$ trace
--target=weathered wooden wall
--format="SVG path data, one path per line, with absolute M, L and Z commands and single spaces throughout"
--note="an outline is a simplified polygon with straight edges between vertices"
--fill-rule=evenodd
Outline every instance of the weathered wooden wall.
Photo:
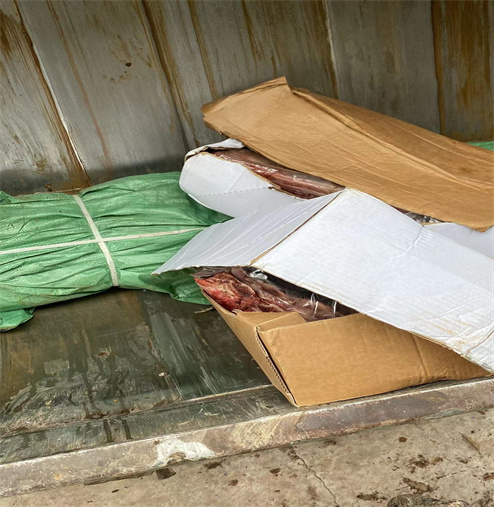
M 202 124 L 201 104 L 277 76 L 286 75 L 290 83 L 385 113 L 463 141 L 494 139 L 494 1 L 411 0 L 297 0 L 141 0 L 95 1 L 0 0 L 0 189 L 12 193 L 56 189 L 75 189 L 123 175 L 180 169 L 185 150 L 220 138 Z

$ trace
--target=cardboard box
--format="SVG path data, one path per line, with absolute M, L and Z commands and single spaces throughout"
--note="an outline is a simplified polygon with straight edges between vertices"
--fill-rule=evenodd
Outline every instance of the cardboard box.
M 155 273 L 200 266 L 252 266 L 301 287 L 330 298 L 373 318 L 447 347 L 489 371 L 494 371 L 494 263 L 492 259 L 438 234 L 420 225 L 385 203 L 356 190 L 347 189 L 339 193 L 291 204 L 267 213 L 262 212 L 215 225 L 200 233 Z M 356 332 L 350 328 L 349 336 Z
M 221 200 L 222 211 L 240 217 L 204 231 L 156 272 L 195 266 L 253 266 L 305 288 L 320 293 L 360 312 L 359 314 L 306 324 L 298 313 L 231 313 L 213 303 L 276 387 L 295 405 L 310 405 L 370 395 L 443 379 L 464 379 L 488 375 L 494 368 L 494 270 L 492 258 L 492 229 L 481 235 L 470 229 L 487 230 L 494 222 L 493 154 L 385 116 L 339 101 L 289 87 L 283 77 L 207 105 L 203 109 L 207 125 L 286 167 L 318 176 L 347 187 L 343 192 L 307 201 L 276 197 L 284 202 L 272 202 L 273 186 L 248 171 L 224 164 L 219 173 L 222 187 L 210 185 L 215 176 L 205 154 L 192 162 L 203 180 L 189 179 L 194 197 L 215 210 Z M 385 204 L 452 223 L 423 227 Z M 232 147 L 242 146 L 231 139 Z
M 285 205 L 303 200 L 278 190 L 274 185 L 251 171 L 240 163 L 219 158 L 210 153 L 209 149 L 238 149 L 244 147 L 242 143 L 232 138 L 221 142 L 197 148 L 187 153 L 180 177 L 180 187 L 190 196 L 202 205 L 233 217 L 244 216 L 263 211 L 270 211 Z
M 461 380 L 490 375 L 485 370 L 445 348 L 416 336 L 360 314 L 328 320 L 306 323 L 298 313 L 231 313 L 209 299 L 276 388 L 280 390 L 292 404 L 299 406 L 314 405 L 378 394 L 441 380 Z
M 448 222 L 458 223 L 474 229 L 485 230 L 493 225 L 494 217 L 494 153 L 456 141 L 398 120 L 340 101 L 289 87 L 283 77 L 214 102 L 203 107 L 206 125 L 230 137 L 239 140 L 255 151 L 289 168 L 319 176 L 336 183 L 368 193 L 393 206 Z

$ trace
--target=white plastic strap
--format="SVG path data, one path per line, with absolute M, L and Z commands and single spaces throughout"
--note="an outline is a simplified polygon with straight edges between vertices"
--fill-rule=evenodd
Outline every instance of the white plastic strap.
M 84 240 L 60 243 L 56 243 L 48 245 L 43 245 L 28 247 L 24 247 L 5 250 L 0 250 L 0 255 L 3 255 L 35 251 L 52 249 L 98 243 L 101 241 L 106 243 L 107 242 L 125 240 L 146 238 L 182 234 L 190 231 L 203 230 L 203 226 L 198 228 L 194 228 L 172 231 L 168 231 L 152 233 L 147 233 L 124 236 L 119 236 L 104 238 L 100 240 L 95 239 L 91 240 Z
M 4 250 L 0 250 L 0 256 L 4 255 L 45 250 L 91 244 L 98 244 L 104 256 L 110 271 L 113 286 L 119 286 L 118 278 L 113 259 L 106 244 L 106 242 L 156 237 L 183 234 L 193 231 L 203 230 L 205 227 L 188 228 L 179 230 L 137 234 L 124 236 L 118 236 L 103 238 L 94 222 L 81 198 L 76 195 L 72 195 L 79 206 L 90 227 L 95 239 L 50 244 L 48 245 L 41 245 Z
M 76 202 L 79 206 L 90 227 L 93 234 L 105 258 L 107 263 L 110 270 L 112 282 L 113 286 L 117 287 L 119 286 L 118 277 L 113 259 L 107 246 L 88 211 L 84 203 L 81 198 L 77 195 L 73 195 Z

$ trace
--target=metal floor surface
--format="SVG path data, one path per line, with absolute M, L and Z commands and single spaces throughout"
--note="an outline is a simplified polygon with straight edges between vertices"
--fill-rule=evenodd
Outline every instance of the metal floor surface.
M 494 406 L 494 379 L 482 379 L 465 382 L 444 382 L 372 397 L 302 409 L 294 407 L 271 385 L 250 356 L 216 312 L 202 312 L 205 307 L 177 302 L 165 295 L 147 291 L 112 290 L 103 294 L 37 309 L 31 321 L 11 332 L 0 334 L 0 496 L 9 495 L 67 484 L 97 482 L 144 473 L 179 461 L 212 458 L 283 445 L 291 442 L 352 432 L 371 427 L 394 424 L 420 418 L 446 415 Z

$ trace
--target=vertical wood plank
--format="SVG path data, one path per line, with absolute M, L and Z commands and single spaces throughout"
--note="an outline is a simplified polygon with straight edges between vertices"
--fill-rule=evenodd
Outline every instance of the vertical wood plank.
M 441 127 L 442 133 L 459 140 L 466 141 L 494 139 L 494 62 L 494 3 L 487 1 L 446 1 L 434 0 L 433 5 L 433 21 L 436 58 L 436 69 L 439 86 L 439 96 Z
M 338 1 L 328 0 L 329 25 L 337 66 L 337 76 L 340 99 L 395 117 L 434 131 L 439 131 L 440 127 L 437 99 L 437 85 L 435 74 L 431 12 L 431 1 Z
M 250 87 L 260 82 L 284 75 L 296 86 L 302 86 L 329 95 L 335 95 L 335 79 L 331 51 L 327 36 L 325 3 L 321 0 L 293 1 L 273 1 L 203 0 L 186 2 L 178 0 L 145 1 L 146 10 L 163 64 L 176 100 L 190 147 L 219 139 L 203 125 L 199 109 L 205 103 L 216 98 Z
M 277 75 L 285 74 L 292 86 L 309 88 L 314 92 L 334 97 L 338 97 L 334 57 L 328 34 L 328 16 L 326 2 L 322 0 L 312 0 L 306 1 L 291 0 L 268 2 L 244 1 L 246 21 L 250 19 L 252 33 L 255 38 L 261 41 L 267 39 L 269 33 L 270 45 L 267 49 Z M 266 31 L 266 37 L 261 36 Z
M 194 29 L 187 1 L 178 0 L 156 1 L 144 1 L 143 5 L 154 37 L 163 69 L 167 77 L 184 129 L 189 149 L 205 144 L 217 142 L 222 139 L 220 135 L 203 124 L 200 109 L 203 104 L 213 100 L 214 83 L 208 83 L 208 76 L 202 58 L 201 50 Z
M 75 147 L 85 168 L 95 182 L 130 174 L 181 169 L 185 148 L 182 129 L 166 80 L 156 56 L 156 52 L 140 2 L 83 1 L 69 2 L 23 1 L 19 5 L 27 27 L 30 32 Z
M 60 119 L 53 99 L 45 81 L 30 39 L 23 26 L 23 22 L 14 2 L 10 0 L 1 0 L 0 6 L 0 190 L 15 194 L 50 189 L 59 190 L 85 187 L 90 183 L 73 150 L 65 129 Z

